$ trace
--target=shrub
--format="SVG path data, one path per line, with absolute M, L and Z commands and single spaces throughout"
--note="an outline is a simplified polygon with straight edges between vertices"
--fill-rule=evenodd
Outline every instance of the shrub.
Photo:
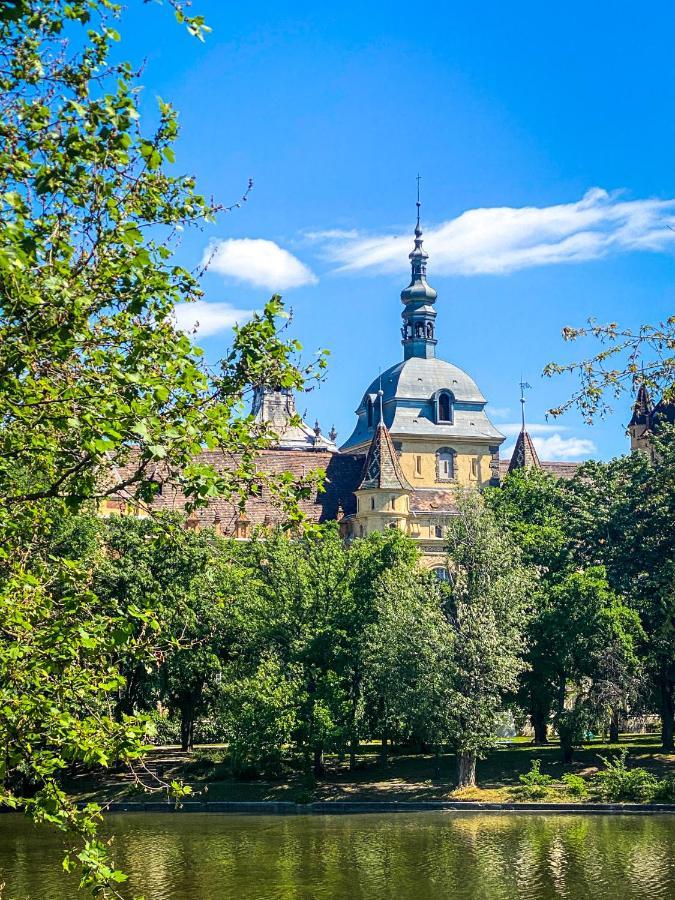
M 670 774 L 658 782 L 656 791 L 653 797 L 653 802 L 662 803 L 675 803 L 675 774 Z
M 650 802 L 657 793 L 658 781 L 655 776 L 642 768 L 628 768 L 626 764 L 627 751 L 625 749 L 620 755 L 611 759 L 600 757 L 605 766 L 605 770 L 598 773 L 597 777 L 600 797 L 606 801 L 615 802 Z
M 516 789 L 517 794 L 528 799 L 542 799 L 549 794 L 553 781 L 552 776 L 544 774 L 540 772 L 541 761 L 536 759 L 531 762 L 531 770 L 527 773 L 518 777 L 522 785 Z
M 588 797 L 589 791 L 587 783 L 583 777 L 569 773 L 562 776 L 562 781 L 568 794 L 578 799 L 584 799 Z

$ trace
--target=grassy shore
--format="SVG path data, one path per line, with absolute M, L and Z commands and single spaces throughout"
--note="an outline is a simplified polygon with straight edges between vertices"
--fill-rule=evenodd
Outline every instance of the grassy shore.
M 542 772 L 551 776 L 557 781 L 546 801 L 569 802 L 573 800 L 559 781 L 567 772 L 590 778 L 602 765 L 600 756 L 612 756 L 627 748 L 629 765 L 642 767 L 661 777 L 675 773 L 675 755 L 661 752 L 658 734 L 622 736 L 618 745 L 594 740 L 576 752 L 572 765 L 563 765 L 558 744 L 553 741 L 547 746 L 533 746 L 530 739 L 517 738 L 499 745 L 483 760 L 479 761 L 477 772 L 478 787 L 457 791 L 455 787 L 455 762 L 453 754 L 443 754 L 438 761 L 432 754 L 417 753 L 405 748 L 392 751 L 387 768 L 380 766 L 378 745 L 366 745 L 360 749 L 357 772 L 350 772 L 346 761 L 328 755 L 325 775 L 310 785 L 301 772 L 290 767 L 283 778 L 260 777 L 247 780 L 233 778 L 227 760 L 227 748 L 216 745 L 200 746 L 191 753 L 182 753 L 177 747 L 163 747 L 153 750 L 147 759 L 145 776 L 156 774 L 166 781 L 177 780 L 187 783 L 200 798 L 216 801 L 240 801 L 281 800 L 301 802 L 314 800 L 395 801 L 474 800 L 497 802 L 518 800 L 519 776 L 529 771 L 533 759 L 540 759 Z M 68 790 L 79 799 L 98 801 L 148 799 L 129 774 L 102 772 L 99 776 L 81 775 L 70 780 Z

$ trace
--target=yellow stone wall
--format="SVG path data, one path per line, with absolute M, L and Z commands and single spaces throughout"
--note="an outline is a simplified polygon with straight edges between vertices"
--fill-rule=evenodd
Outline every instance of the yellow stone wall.
M 432 441 L 424 440 L 409 440 L 402 442 L 399 458 L 403 472 L 413 488 L 447 488 L 454 483 L 437 479 L 437 467 L 436 454 L 439 449 L 446 447 L 455 450 L 455 483 L 467 487 L 473 486 L 480 487 L 487 485 L 491 477 L 491 455 L 487 445 L 479 443 L 464 443 L 439 440 Z

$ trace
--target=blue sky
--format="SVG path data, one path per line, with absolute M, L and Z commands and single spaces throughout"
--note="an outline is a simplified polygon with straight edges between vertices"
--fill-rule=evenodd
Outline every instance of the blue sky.
M 298 401 L 309 420 L 348 437 L 362 392 L 377 372 L 401 359 L 399 291 L 406 285 L 415 207 L 415 175 L 421 172 L 429 282 L 438 290 L 438 355 L 468 370 L 488 398 L 495 424 L 510 434 L 518 420 L 518 381 L 529 380 L 528 419 L 544 458 L 609 457 L 625 450 L 630 400 L 619 401 L 614 415 L 590 429 L 574 413 L 547 424 L 544 412 L 569 396 L 573 382 L 541 378 L 545 363 L 570 359 L 589 348 L 564 345 L 559 333 L 565 324 L 582 324 L 589 315 L 630 326 L 663 318 L 675 308 L 673 278 L 674 233 L 665 226 L 675 220 L 675 76 L 671 62 L 675 7 L 669 2 L 522 3 L 352 3 L 234 3 L 194 0 L 193 11 L 204 13 L 213 30 L 204 45 L 189 38 L 165 11 L 131 2 L 122 30 L 124 55 L 146 61 L 144 99 L 149 113 L 158 94 L 178 106 L 182 128 L 176 168 L 195 174 L 201 190 L 226 204 L 237 199 L 251 176 L 256 184 L 248 202 L 213 227 L 187 234 L 179 253 L 184 264 L 198 264 L 208 246 L 218 247 L 204 284 L 208 306 L 190 317 L 202 321 L 201 343 L 212 360 L 221 355 L 231 338 L 228 323 L 260 305 L 276 289 L 293 309 L 292 329 L 310 357 L 318 347 L 331 349 L 326 384 Z

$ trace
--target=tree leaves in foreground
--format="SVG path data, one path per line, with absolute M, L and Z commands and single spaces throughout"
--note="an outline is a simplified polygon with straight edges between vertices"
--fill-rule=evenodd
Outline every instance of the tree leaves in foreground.
M 193 177 L 172 171 L 178 123 L 173 107 L 159 100 L 155 130 L 146 133 L 139 119 L 137 77 L 131 64 L 116 58 L 118 4 L 105 0 L 13 0 L 0 8 L 0 746 L 0 804 L 25 808 L 35 819 L 78 831 L 84 839 L 74 854 L 82 864 L 83 883 L 96 891 L 112 891 L 123 876 L 110 866 L 95 835 L 97 809 L 77 810 L 57 785 L 66 766 L 127 763 L 143 753 L 143 724 L 132 717 L 112 715 L 116 698 L 124 688 L 121 661 L 150 654 L 160 622 L 143 604 L 100 603 L 92 589 L 93 561 L 51 553 L 51 534 L 66 509 L 77 509 L 123 487 L 133 505 L 148 502 L 166 478 L 179 483 L 194 506 L 218 494 L 235 501 L 268 478 L 256 470 L 255 451 L 266 441 L 264 431 L 253 429 L 243 403 L 252 383 L 300 388 L 306 375 L 292 363 L 299 345 L 280 339 L 275 323 L 282 310 L 278 297 L 236 333 L 232 348 L 218 369 L 208 368 L 197 348 L 175 327 L 174 306 L 202 296 L 196 276 L 172 259 L 182 228 L 213 220 L 219 209 L 196 193 Z M 275 492 L 292 522 L 301 518 L 293 499 L 304 486 L 282 482 Z M 221 472 L 199 461 L 202 448 L 219 449 L 231 464 Z M 180 2 L 171 3 L 178 19 L 198 36 L 204 30 L 200 17 L 187 17 Z
M 580 386 L 567 401 L 548 411 L 556 417 L 576 406 L 584 420 L 590 424 L 598 415 L 602 417 L 612 410 L 607 395 L 617 398 L 627 391 L 635 393 L 640 384 L 644 384 L 656 394 L 661 394 L 666 402 L 675 402 L 675 315 L 662 322 L 642 325 L 636 329 L 620 326 L 616 323 L 600 324 L 591 317 L 585 327 L 564 327 L 562 334 L 565 341 L 572 342 L 593 337 L 602 347 L 584 359 L 565 364 L 551 362 L 544 369 L 544 375 L 571 374 L 579 378 Z

